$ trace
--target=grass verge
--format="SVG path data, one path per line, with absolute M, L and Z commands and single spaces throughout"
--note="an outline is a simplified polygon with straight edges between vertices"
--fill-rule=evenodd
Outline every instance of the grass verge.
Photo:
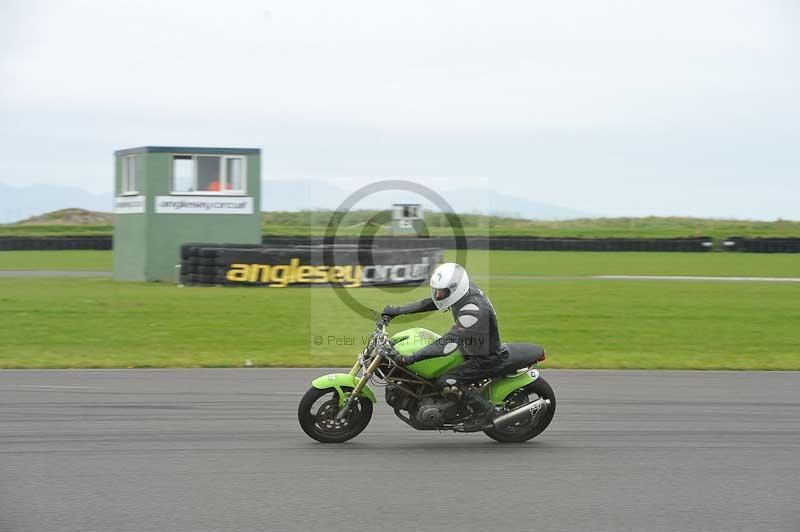
M 715 276 L 782 277 L 800 277 L 800 255 L 790 254 L 718 253 L 634 252 L 576 252 L 562 251 L 542 252 L 520 251 L 494 251 L 472 250 L 467 257 L 468 271 L 483 275 L 510 276 L 578 276 L 601 275 L 670 275 Z M 448 251 L 445 256 L 449 260 L 456 260 L 456 252 Z
M 577 276 L 600 275 L 668 275 L 800 277 L 800 256 L 788 254 L 703 253 L 611 252 L 565 252 L 493 251 L 474 250 L 469 252 L 466 263 L 469 271 L 476 275 L 517 276 Z M 2 251 L 0 255 L 0 270 L 86 270 L 107 271 L 112 268 L 112 256 L 110 251 Z M 446 260 L 456 260 L 457 254 L 453 251 L 447 251 Z
M 108 271 L 112 270 L 112 251 L 70 250 L 68 251 L 0 251 L 0 270 L 75 270 Z
M 371 332 L 372 322 L 348 310 L 330 289 L 302 289 L 186 288 L 154 283 L 120 283 L 102 279 L 27 278 L 0 278 L 0 368 L 169 367 L 242 366 L 247 358 L 258 366 L 350 366 L 365 334 Z M 566 368 L 771 369 L 800 370 L 800 305 L 800 285 L 773 285 L 765 283 L 710 283 L 561 280 L 489 279 L 482 283 L 498 311 L 504 341 L 532 341 L 544 344 L 549 354 L 545 367 Z M 361 288 L 354 293 L 359 300 L 376 308 L 427 296 L 427 290 Z M 434 313 L 412 321 L 411 317 L 392 324 L 392 331 L 416 324 L 441 332 L 452 324 L 449 314 Z

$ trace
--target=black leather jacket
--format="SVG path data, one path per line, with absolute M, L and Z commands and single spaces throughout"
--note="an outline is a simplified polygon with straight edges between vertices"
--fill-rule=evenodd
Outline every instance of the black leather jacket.
M 478 357 L 490 357 L 499 355 L 501 346 L 496 313 L 490 301 L 477 286 L 470 284 L 470 288 L 467 294 L 455 303 L 450 309 L 455 323 L 452 328 L 440 338 L 418 351 L 412 356 L 414 362 L 424 359 L 447 355 L 459 348 L 465 358 Z M 400 314 L 411 314 L 438 310 L 431 297 L 402 306 L 398 310 Z

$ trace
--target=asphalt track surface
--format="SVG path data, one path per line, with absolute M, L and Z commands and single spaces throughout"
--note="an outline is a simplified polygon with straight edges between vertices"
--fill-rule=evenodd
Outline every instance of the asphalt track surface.
M 324 445 L 309 440 L 296 423 L 296 405 L 312 378 L 325 370 L 190 370 L 54 371 L 0 371 L 0 528 L 1 532 L 224 531 L 398 530 L 415 531 L 800 531 L 800 373 L 589 371 L 542 371 L 557 392 L 558 406 L 553 425 L 538 438 L 523 445 L 496 444 L 482 434 L 415 432 L 398 421 L 382 402 L 366 432 L 348 444 Z

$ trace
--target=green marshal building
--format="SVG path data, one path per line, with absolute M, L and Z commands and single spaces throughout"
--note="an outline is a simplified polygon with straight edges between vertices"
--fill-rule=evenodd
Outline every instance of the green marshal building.
M 114 222 L 114 280 L 176 282 L 180 260 L 180 246 L 185 243 L 228 243 L 257 244 L 261 242 L 260 169 L 260 150 L 243 148 L 154 147 L 148 146 L 115 151 Z

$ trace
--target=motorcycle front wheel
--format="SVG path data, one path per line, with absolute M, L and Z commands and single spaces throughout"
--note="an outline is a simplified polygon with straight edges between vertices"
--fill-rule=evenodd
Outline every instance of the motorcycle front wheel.
M 304 395 L 300 402 L 298 409 L 298 420 L 305 433 L 312 438 L 323 443 L 341 443 L 351 439 L 363 431 L 370 421 L 373 410 L 372 402 L 366 397 L 359 397 L 341 421 L 335 420 L 339 407 L 339 395 L 335 388 L 319 389 L 312 387 Z M 352 388 L 341 387 L 346 394 L 352 393 Z
M 547 410 L 536 415 L 527 420 L 505 427 L 493 427 L 484 431 L 487 436 L 500 442 L 507 443 L 517 443 L 529 440 L 537 436 L 546 429 L 552 420 L 555 412 L 556 402 L 555 395 L 550 385 L 544 378 L 540 377 L 532 383 L 513 392 L 505 399 L 505 410 L 510 411 L 525 404 L 532 402 L 540 398 L 549 400 L 550 404 Z

